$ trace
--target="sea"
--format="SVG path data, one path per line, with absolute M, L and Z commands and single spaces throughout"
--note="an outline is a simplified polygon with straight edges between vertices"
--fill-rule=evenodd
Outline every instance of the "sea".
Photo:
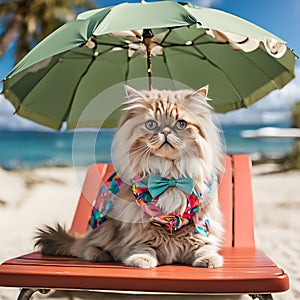
M 24 168 L 30 168 L 48 166 L 86 166 L 95 162 L 111 162 L 111 148 L 113 135 L 116 130 L 110 129 L 102 129 L 99 131 L 92 130 L 62 131 L 58 132 L 52 131 L 16 131 L 0 130 L 0 167 L 9 170 Z M 290 152 L 294 143 L 294 139 L 262 138 L 243 138 L 241 134 L 244 130 L 255 130 L 261 128 L 261 125 L 222 125 L 224 150 L 229 154 L 240 153 L 244 153 L 249 154 L 254 157 L 264 156 L 265 157 L 280 157 Z M 287 128 L 291 125 L 288 121 L 279 123 L 272 124 L 272 127 Z

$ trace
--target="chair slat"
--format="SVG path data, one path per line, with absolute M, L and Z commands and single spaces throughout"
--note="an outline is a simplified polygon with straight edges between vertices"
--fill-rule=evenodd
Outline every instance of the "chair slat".
M 234 197 L 233 209 L 234 215 L 233 220 L 234 224 L 233 228 L 234 240 L 234 247 L 255 247 L 254 230 L 254 213 L 252 187 L 251 165 L 251 161 L 248 155 L 235 155 L 233 156 L 234 178 L 234 182 L 233 189 Z
M 232 161 L 231 157 L 227 155 L 225 158 L 225 171 L 222 178 L 220 178 L 219 193 L 219 197 L 220 207 L 223 217 L 223 224 L 224 230 L 222 246 L 225 247 L 232 247 L 233 243 L 233 204 L 232 181 Z
M 35 255 L 34 259 L 22 257 L 5 262 L 0 269 L 0 284 L 6 286 L 18 286 L 69 289 L 106 289 L 130 291 L 178 292 L 217 293 L 266 293 L 283 291 L 289 288 L 288 276 L 279 268 L 261 251 L 251 248 L 235 248 L 225 248 L 221 252 L 224 256 L 224 267 L 215 269 L 197 268 L 180 265 L 169 265 L 146 269 L 128 267 L 121 264 L 113 264 L 88 262 L 73 258 L 73 264 L 69 258 L 65 259 L 42 256 L 39 258 Z

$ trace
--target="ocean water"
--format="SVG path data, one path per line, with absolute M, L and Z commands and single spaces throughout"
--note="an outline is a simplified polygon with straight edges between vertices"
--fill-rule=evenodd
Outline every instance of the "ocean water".
M 7 169 L 26 168 L 45 166 L 86 166 L 95 162 L 111 162 L 111 147 L 114 130 L 110 129 L 111 130 L 70 132 L 36 131 L 0 131 L 0 167 Z M 258 153 L 267 155 L 278 156 L 282 155 L 290 151 L 293 143 L 293 139 L 278 139 L 274 138 L 256 139 L 246 139 L 241 137 L 242 130 L 254 130 L 262 127 L 258 125 L 246 125 L 232 126 L 224 125 L 222 128 L 224 135 L 224 139 L 225 149 L 227 153 L 244 153 L 251 154 Z M 275 127 L 289 127 L 289 123 L 280 123 L 271 125 Z

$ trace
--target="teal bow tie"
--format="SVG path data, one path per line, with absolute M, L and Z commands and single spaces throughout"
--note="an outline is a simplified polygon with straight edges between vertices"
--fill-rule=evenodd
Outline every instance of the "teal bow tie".
M 164 192 L 170 187 L 175 187 L 181 190 L 185 193 L 190 195 L 193 191 L 194 187 L 194 183 L 193 179 L 189 177 L 185 178 L 173 179 L 169 179 L 160 177 L 160 175 L 156 174 L 154 175 L 149 175 L 148 182 L 148 189 L 152 197 L 155 198 L 160 195 Z

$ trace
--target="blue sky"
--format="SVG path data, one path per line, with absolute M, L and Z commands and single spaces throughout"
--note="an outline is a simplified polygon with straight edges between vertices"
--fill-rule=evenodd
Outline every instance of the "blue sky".
M 248 20 L 270 31 L 281 38 L 286 41 L 289 48 L 293 49 L 296 54 L 300 55 L 300 0 L 294 0 L 276 1 L 272 0 L 194 0 L 190 2 L 196 5 L 205 6 L 223 10 Z M 269 95 L 248 109 L 244 109 L 223 115 L 219 118 L 225 123 L 230 123 L 234 122 L 239 123 L 259 122 L 263 125 L 268 123 L 269 121 L 284 118 L 288 115 L 289 109 L 293 102 L 300 99 L 300 62 L 298 61 L 296 65 L 296 78 L 281 90 L 273 92 Z M 15 129 L 22 128 L 39 128 L 33 123 L 16 116 L 12 116 L 13 109 L 11 105 L 0 97 L 0 128 L 11 128 Z M 13 65 L 11 53 L 9 53 L 0 60 L 0 78 L 3 79 L 9 72 Z M 96 3 L 101 7 L 113 5 L 124 1 L 114 0 L 97 0 Z

